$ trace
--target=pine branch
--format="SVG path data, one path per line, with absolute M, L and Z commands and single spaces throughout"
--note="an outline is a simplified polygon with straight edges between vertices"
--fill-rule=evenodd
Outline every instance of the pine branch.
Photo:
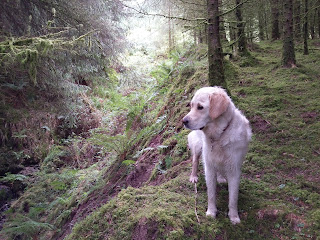
M 223 16 L 233 11 L 244 4 L 245 3 L 249 1 L 250 0 L 246 0 L 238 4 L 231 9 L 223 13 L 219 14 L 219 17 Z

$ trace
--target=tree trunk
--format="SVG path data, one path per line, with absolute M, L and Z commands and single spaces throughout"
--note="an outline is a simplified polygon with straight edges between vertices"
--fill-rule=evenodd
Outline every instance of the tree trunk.
M 245 25 L 243 22 L 241 7 L 240 5 L 239 7 L 237 7 L 235 12 L 236 16 L 238 32 L 238 49 L 240 54 L 243 55 L 247 54 L 247 48 L 245 32 Z M 236 0 L 236 5 L 239 5 L 241 2 L 241 0 Z
M 286 67 L 294 67 L 296 66 L 295 53 L 294 47 L 293 32 L 293 0 L 285 0 L 284 3 L 284 26 L 283 47 L 283 52 L 282 56 L 283 66 Z
M 237 43 L 234 42 L 237 40 L 236 34 L 237 36 L 236 31 L 236 26 L 235 28 L 234 23 L 229 23 L 229 28 L 230 42 L 232 43 L 231 48 L 232 48 L 232 52 L 233 56 L 237 56 L 238 52 L 237 51 Z
M 316 17 L 317 9 L 314 9 L 314 12 L 313 10 L 311 15 L 309 15 L 310 19 L 309 24 L 310 22 L 310 34 L 312 39 L 315 39 L 315 31 Z
M 272 23 L 272 40 L 276 40 L 280 39 L 279 21 L 279 0 L 271 0 L 271 5 Z
M 265 29 L 266 37 L 266 39 L 269 40 L 268 26 L 268 22 L 267 18 L 268 20 L 267 13 L 265 10 L 264 15 L 265 27 L 266 31 Z
M 264 14 L 263 16 L 264 10 L 264 5 L 263 1 L 260 1 L 259 4 L 260 6 L 258 10 L 258 21 L 259 35 L 258 35 L 260 40 L 263 41 L 265 39 L 264 34 L 265 36 L 264 31 Z
M 317 8 L 317 13 L 318 19 L 317 19 L 318 33 L 318 38 L 320 38 L 320 7 Z M 317 3 L 318 6 L 320 6 L 320 0 L 318 0 Z
M 309 54 L 308 47 L 308 0 L 305 0 L 305 4 L 304 19 L 304 24 L 303 28 L 304 36 L 304 55 L 308 55 Z
M 222 42 L 226 42 L 228 41 L 227 39 L 226 30 L 224 24 L 224 16 L 220 16 L 219 18 L 220 32 L 220 39 Z M 222 4 L 222 0 L 219 0 L 219 3 L 218 3 L 220 7 Z
M 220 40 L 219 23 L 219 0 L 207 0 L 208 20 L 208 52 L 209 74 L 209 82 L 210 86 L 221 86 L 227 89 L 227 86 L 224 75 L 223 60 L 222 49 Z
M 172 21 L 171 17 L 172 13 L 171 6 L 171 4 L 168 0 L 168 17 L 169 15 L 168 24 L 168 40 L 169 48 L 169 52 L 173 50 L 174 46 L 174 33 Z
M 317 21 L 316 21 L 318 36 L 317 34 L 318 38 L 320 38 L 320 0 L 317 1 L 317 7 L 318 5 L 316 12 L 317 16 Z
M 201 44 L 203 43 L 203 35 L 202 30 L 200 25 L 198 33 L 199 34 L 198 39 L 198 43 Z
M 299 41 L 301 40 L 301 19 L 300 15 L 301 13 L 301 1 L 299 0 L 294 0 L 294 35 L 296 40 Z

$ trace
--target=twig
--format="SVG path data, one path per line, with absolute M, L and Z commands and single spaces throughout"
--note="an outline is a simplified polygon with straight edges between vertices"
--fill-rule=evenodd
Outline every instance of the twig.
M 232 9 L 228 10 L 225 12 L 219 14 L 220 17 L 225 15 L 233 11 L 245 3 L 249 1 L 250 0 L 246 0 L 242 2 L 233 7 Z
M 197 183 L 194 183 L 195 193 L 195 213 L 197 220 L 198 224 L 200 224 L 200 222 L 197 212 L 197 194 L 198 196 L 197 191 Z
M 173 19 L 187 21 L 202 21 L 207 20 L 204 18 L 193 18 L 191 19 L 183 17 L 175 16 L 169 16 L 164 14 L 156 13 L 149 13 L 141 9 L 137 9 L 133 7 L 127 5 L 122 2 L 120 3 L 125 7 L 134 11 L 139 14 L 150 16 L 155 16 L 162 17 L 170 19 Z

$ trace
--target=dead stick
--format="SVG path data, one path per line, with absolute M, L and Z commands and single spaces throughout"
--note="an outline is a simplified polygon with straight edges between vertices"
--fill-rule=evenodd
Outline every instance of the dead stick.
M 200 222 L 197 212 L 197 194 L 198 196 L 197 191 L 197 183 L 194 183 L 195 191 L 195 214 L 199 225 L 200 223 Z

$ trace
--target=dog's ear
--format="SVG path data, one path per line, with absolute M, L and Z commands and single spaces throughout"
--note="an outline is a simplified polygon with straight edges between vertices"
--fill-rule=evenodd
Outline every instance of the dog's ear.
M 210 116 L 212 119 L 216 119 L 217 118 L 226 111 L 230 103 L 228 97 L 221 93 L 216 93 L 214 94 L 209 95 L 210 103 Z

